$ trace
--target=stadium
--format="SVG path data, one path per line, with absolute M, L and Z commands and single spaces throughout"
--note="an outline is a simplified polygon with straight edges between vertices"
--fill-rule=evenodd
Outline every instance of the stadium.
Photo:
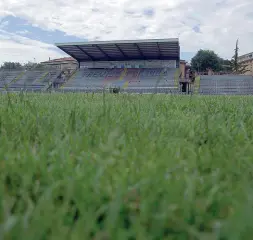
M 180 68 L 180 48 L 179 39 L 174 38 L 170 39 L 160 39 L 148 40 L 96 42 L 72 43 L 60 43 L 55 45 L 78 62 L 77 67 L 71 70 L 65 69 L 55 69 L 51 68 L 31 69 L 23 71 L 0 71 L 0 87 L 1 91 L 21 91 L 43 92 L 47 91 L 68 92 L 101 92 L 107 89 L 117 89 L 117 92 L 128 93 L 185 93 L 211 95 L 216 94 L 220 95 L 224 94 L 233 95 L 248 95 L 253 93 L 253 77 L 242 75 L 223 75 L 213 76 L 196 75 L 190 79 L 186 75 Z
M 87 89 L 93 91 L 101 90 L 105 87 L 111 86 L 119 87 L 125 92 L 153 92 L 157 91 L 161 92 L 168 91 L 175 88 L 175 84 L 174 80 L 178 72 L 180 56 L 179 44 L 178 39 L 169 39 L 165 40 L 127 41 L 105 42 L 95 42 L 76 44 L 57 44 L 58 47 L 78 61 L 79 65 L 79 69 L 71 80 L 63 86 L 63 90 L 83 90 Z
M 53 239 L 91 239 L 95 240 L 148 239 L 195 239 L 199 240 L 212 239 L 252 239 L 252 186 L 253 124 L 252 111 L 253 97 L 243 95 L 252 95 L 253 91 L 252 76 L 236 75 L 191 75 L 181 66 L 179 39 L 70 43 L 60 43 L 55 45 L 72 58 L 57 60 L 44 62 L 36 68 L 11 70 L 7 69 L 0 71 L 0 193 L 0 239 Z

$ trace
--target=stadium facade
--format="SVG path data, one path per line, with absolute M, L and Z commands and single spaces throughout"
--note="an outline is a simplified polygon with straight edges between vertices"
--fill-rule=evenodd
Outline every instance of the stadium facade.
M 178 81 L 180 72 L 179 68 L 180 62 L 180 50 L 179 39 L 174 38 L 170 39 L 140 40 L 92 42 L 76 43 L 61 43 L 55 45 L 78 62 L 79 68 L 72 80 L 63 85 L 63 90 L 70 90 L 90 91 L 101 90 L 105 87 L 111 85 L 120 87 L 123 91 L 138 92 L 153 92 L 158 90 L 162 92 L 178 88 Z

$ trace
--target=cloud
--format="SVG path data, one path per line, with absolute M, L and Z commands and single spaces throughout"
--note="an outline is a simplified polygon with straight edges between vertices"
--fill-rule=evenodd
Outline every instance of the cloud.
M 27 30 L 19 30 L 21 31 L 16 31 L 16 34 L 25 35 L 29 34 L 30 32 Z
M 152 38 L 161 38 L 180 37 L 181 47 L 181 51 L 188 52 L 195 52 L 200 48 L 215 50 L 220 56 L 230 58 L 233 54 L 236 39 L 239 38 L 241 54 L 253 51 L 252 47 L 253 31 L 252 27 L 253 21 L 252 13 L 253 5 L 252 0 L 183 0 L 107 0 L 72 0 L 68 1 L 62 0 L 44 0 L 42 5 L 39 0 L 1 0 L 0 5 L 0 16 L 6 15 L 7 13 L 25 19 L 34 25 L 46 30 L 58 30 L 70 35 L 90 40 L 106 40 L 129 39 Z
M 46 60 L 50 57 L 53 58 L 57 57 L 61 57 L 64 55 L 58 51 L 57 48 L 50 44 L 43 43 L 39 41 L 28 39 L 30 38 L 23 37 L 16 34 L 11 34 L 5 31 L 1 30 L 0 31 L 0 53 L 1 51 L 0 60 L 0 64 L 1 64 L 5 61 L 10 61 L 21 62 L 23 63 L 29 61 L 34 61 L 34 57 L 38 63 L 39 62 Z
M 148 9 L 144 9 L 143 13 L 145 13 L 143 14 L 151 17 L 153 17 L 155 13 L 154 9 L 150 8 L 146 8 Z
M 201 32 L 200 27 L 200 25 L 197 25 L 192 28 L 194 32 L 199 33 Z
M 7 22 L 9 21 L 4 21 L 0 22 L 0 29 L 3 29 L 7 27 L 9 23 Z

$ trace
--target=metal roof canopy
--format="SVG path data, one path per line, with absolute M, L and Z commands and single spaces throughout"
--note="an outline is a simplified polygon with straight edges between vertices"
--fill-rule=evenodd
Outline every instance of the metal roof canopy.
M 103 41 L 87 42 L 65 43 L 56 43 L 55 45 L 63 51 L 80 62 L 91 61 L 115 61 L 138 60 L 180 60 L 180 53 L 179 38 L 172 38 L 170 39 L 164 39 L 142 40 L 116 41 Z

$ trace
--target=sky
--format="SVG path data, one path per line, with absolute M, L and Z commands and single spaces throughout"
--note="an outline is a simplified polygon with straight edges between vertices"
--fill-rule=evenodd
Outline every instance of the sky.
M 213 50 L 221 57 L 231 59 L 234 50 L 236 39 L 239 39 L 240 55 L 253 51 L 253 0 L 247 0 L 133 0 L 35 0 L 0 0 L 0 64 L 6 61 L 16 61 L 24 63 L 30 61 L 38 62 L 66 56 L 63 52 L 55 47 L 54 43 L 67 42 L 101 40 L 125 40 L 171 38 L 178 37 L 180 41 L 181 59 L 190 60 L 199 49 L 208 49 Z

